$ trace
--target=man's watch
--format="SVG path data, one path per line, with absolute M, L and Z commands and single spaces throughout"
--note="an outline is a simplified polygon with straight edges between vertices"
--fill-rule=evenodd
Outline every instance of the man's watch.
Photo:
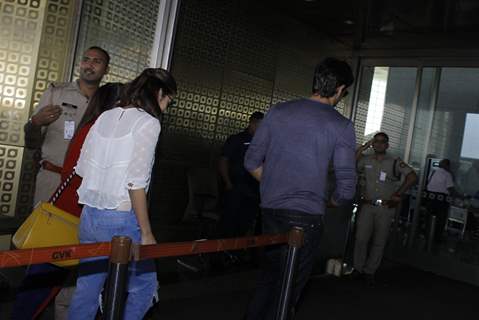
M 41 127 L 40 126 L 34 123 L 33 122 L 33 118 L 32 120 L 33 117 L 33 116 L 29 118 L 27 123 L 28 123 L 33 126 L 37 127 Z

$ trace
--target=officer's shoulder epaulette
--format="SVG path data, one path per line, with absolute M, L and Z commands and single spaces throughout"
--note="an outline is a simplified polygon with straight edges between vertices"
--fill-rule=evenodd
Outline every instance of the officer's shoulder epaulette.
M 401 161 L 399 165 L 401 168 L 404 168 L 409 166 L 403 161 Z
M 399 164 L 399 167 L 402 168 L 408 167 L 410 166 L 399 157 L 397 157 L 396 160 Z

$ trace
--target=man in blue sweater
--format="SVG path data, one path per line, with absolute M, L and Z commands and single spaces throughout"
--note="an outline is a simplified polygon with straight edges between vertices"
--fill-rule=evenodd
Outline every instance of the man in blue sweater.
M 352 122 L 337 112 L 334 107 L 347 93 L 347 88 L 353 83 L 354 79 L 351 69 L 347 63 L 333 58 L 327 58 L 316 67 L 313 82 L 312 97 L 280 103 L 271 108 L 258 128 L 245 156 L 245 167 L 260 183 L 261 205 L 263 216 L 263 233 L 287 233 L 294 225 L 304 228 L 304 245 L 301 249 L 291 299 L 292 313 L 311 272 L 315 256 L 320 246 L 319 242 L 326 205 L 338 206 L 348 202 L 354 197 L 356 181 L 355 154 L 355 135 Z M 268 248 L 255 295 L 249 306 L 246 319 L 250 320 L 259 319 L 264 320 L 275 319 L 279 298 L 284 262 L 287 246 Z M 336 180 L 336 189 L 332 195 L 327 195 L 327 175 L 330 162 L 334 168 Z

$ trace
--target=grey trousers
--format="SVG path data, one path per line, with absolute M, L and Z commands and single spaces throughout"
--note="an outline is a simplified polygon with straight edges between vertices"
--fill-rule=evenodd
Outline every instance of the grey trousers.
M 59 185 L 61 181 L 61 175 L 57 173 L 49 171 L 41 168 L 37 175 L 35 189 L 33 207 L 41 201 L 47 202 L 55 191 Z
M 55 300 L 55 320 L 67 320 L 68 318 L 68 309 L 76 287 L 74 286 L 70 286 L 68 287 L 64 287 L 58 294 Z
M 360 272 L 368 274 L 374 274 L 380 265 L 390 229 L 391 224 L 395 214 L 396 209 L 379 206 L 363 205 L 356 220 L 356 230 L 354 254 L 354 268 Z

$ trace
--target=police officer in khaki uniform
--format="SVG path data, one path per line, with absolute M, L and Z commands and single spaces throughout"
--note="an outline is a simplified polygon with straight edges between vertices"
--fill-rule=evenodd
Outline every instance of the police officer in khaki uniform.
M 402 194 L 410 188 L 416 181 L 417 177 L 413 169 L 400 159 L 389 155 L 385 152 L 389 146 L 389 138 L 387 134 L 379 132 L 370 141 L 358 148 L 356 155 L 359 178 L 361 199 L 361 208 L 357 220 L 356 235 L 354 253 L 354 263 L 355 273 L 362 275 L 372 284 L 374 280 L 374 275 L 381 262 L 391 223 L 395 215 L 395 209 L 400 202 Z M 372 146 L 375 153 L 363 156 L 363 152 Z M 402 175 L 406 179 L 401 179 Z
M 40 201 L 47 201 L 60 183 L 60 172 L 69 143 L 87 107 L 89 99 L 98 88 L 103 77 L 108 71 L 108 66 L 110 58 L 108 54 L 104 49 L 97 47 L 91 47 L 83 53 L 79 68 L 79 79 L 73 82 L 57 84 L 53 84 L 44 92 L 34 113 L 24 128 L 25 134 L 25 144 L 27 148 L 36 149 L 41 148 L 41 167 L 37 175 L 33 206 Z
M 103 77 L 107 73 L 110 58 L 108 53 L 100 47 L 91 47 L 83 53 L 79 67 L 79 79 L 73 82 L 56 84 L 52 84 L 43 94 L 32 116 L 24 127 L 26 147 L 32 149 L 41 149 L 41 166 L 37 175 L 34 199 L 34 206 L 40 201 L 47 201 L 58 186 L 61 179 L 61 168 L 70 141 L 87 108 L 88 102 L 98 88 Z M 56 278 L 56 272 L 61 272 L 59 268 L 47 264 L 31 265 L 23 284 L 17 295 L 15 304 L 12 311 L 11 319 L 31 319 L 38 310 L 41 304 L 48 300 L 52 289 L 48 286 L 44 287 L 30 284 L 29 279 L 37 277 L 41 274 L 42 279 Z M 70 299 L 69 293 L 73 291 L 67 287 L 67 290 L 63 289 L 57 297 L 56 305 L 67 305 Z M 55 319 L 66 319 L 61 309 L 55 312 Z

